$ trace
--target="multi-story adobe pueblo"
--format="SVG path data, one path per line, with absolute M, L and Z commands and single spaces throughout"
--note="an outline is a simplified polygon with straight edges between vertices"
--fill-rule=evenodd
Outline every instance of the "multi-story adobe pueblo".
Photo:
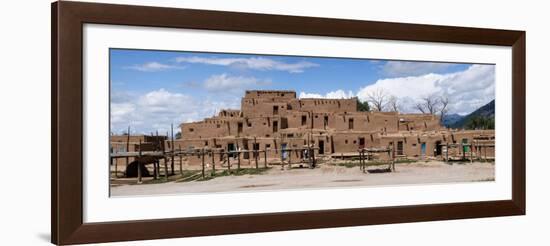
M 201 121 L 181 124 L 181 138 L 174 141 L 166 141 L 166 149 L 217 149 L 225 151 L 242 150 L 267 150 L 268 158 L 286 158 L 289 152 L 279 151 L 289 148 L 301 148 L 305 146 L 314 146 L 317 156 L 324 157 L 340 158 L 357 154 L 359 148 L 391 148 L 395 157 L 413 159 L 456 157 L 475 157 L 494 158 L 494 130 L 464 130 L 448 129 L 441 125 L 439 116 L 428 114 L 401 114 L 397 112 L 362 112 L 357 110 L 357 98 L 345 99 L 328 99 L 296 98 L 296 92 L 279 90 L 274 91 L 254 90 L 247 92 L 241 100 L 241 110 L 231 109 L 221 110 L 218 115 Z M 200 156 L 188 160 L 190 164 L 200 164 Z M 242 158 L 248 159 L 253 157 L 245 152 Z M 296 156 L 303 153 L 295 152 Z

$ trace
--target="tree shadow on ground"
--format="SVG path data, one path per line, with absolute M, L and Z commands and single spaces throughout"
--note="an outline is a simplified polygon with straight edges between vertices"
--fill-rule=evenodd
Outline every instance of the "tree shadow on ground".
M 384 173 L 391 172 L 391 169 L 389 168 L 380 168 L 376 169 L 372 169 L 366 171 L 369 173 Z

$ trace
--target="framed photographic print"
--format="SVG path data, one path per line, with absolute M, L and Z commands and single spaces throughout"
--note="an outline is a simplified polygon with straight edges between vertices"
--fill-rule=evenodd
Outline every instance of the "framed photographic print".
M 525 215 L 525 32 L 518 31 L 289 16 L 61 1 L 52 4 L 52 243 L 69 244 L 380 224 L 515 215 Z

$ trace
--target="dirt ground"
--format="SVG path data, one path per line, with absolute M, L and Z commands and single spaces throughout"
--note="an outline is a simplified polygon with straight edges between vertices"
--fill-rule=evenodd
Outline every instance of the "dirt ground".
M 479 162 L 469 163 L 457 163 L 449 164 L 438 161 L 421 161 L 413 163 L 397 163 L 395 172 L 387 172 L 386 165 L 369 167 L 370 172 L 364 173 L 357 167 L 348 167 L 323 164 L 314 169 L 304 168 L 295 168 L 288 170 L 283 170 L 276 166 L 262 174 L 256 175 L 224 176 L 205 181 L 173 182 L 154 184 L 128 185 L 111 185 L 111 196 L 120 196 L 147 195 L 195 193 L 231 192 L 266 190 L 299 189 L 334 187 L 393 185 L 463 182 L 493 181 L 495 176 L 494 163 Z

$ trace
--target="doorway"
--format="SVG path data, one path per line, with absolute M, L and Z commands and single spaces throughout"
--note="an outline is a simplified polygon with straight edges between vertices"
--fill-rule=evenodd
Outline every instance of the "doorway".
M 227 147 L 228 152 L 236 151 L 235 150 L 235 144 L 233 143 L 229 143 L 228 142 Z M 231 153 L 227 155 L 230 156 L 228 157 L 235 158 L 236 154 L 235 153 Z
M 359 147 L 360 149 L 365 148 L 365 139 L 366 138 L 362 137 L 360 138 L 359 139 Z
M 317 141 L 319 142 L 319 149 L 318 154 L 324 154 L 324 141 L 322 140 Z
M 441 156 L 442 154 L 442 142 L 440 141 L 436 141 L 435 144 L 435 149 L 434 153 L 435 151 L 434 155 L 437 156 Z

